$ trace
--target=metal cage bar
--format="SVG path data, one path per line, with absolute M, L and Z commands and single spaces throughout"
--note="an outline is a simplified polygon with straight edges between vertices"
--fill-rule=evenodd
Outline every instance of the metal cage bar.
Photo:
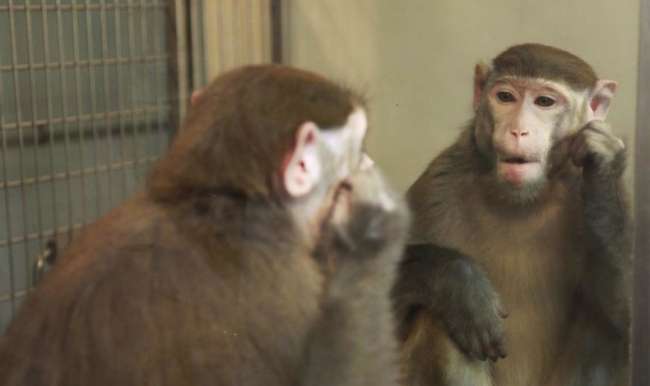
M 166 80 L 176 75 L 172 70 L 172 60 L 176 55 L 164 41 L 173 21 L 167 16 L 175 5 L 173 0 L 33 0 L 29 1 L 5 0 L 0 6 L 0 330 L 4 328 L 37 277 L 34 272 L 35 262 L 44 256 L 44 248 L 57 242 L 59 249 L 87 224 L 92 222 L 137 189 L 148 169 L 165 149 L 174 128 L 169 115 L 178 98 Z
M 0 0 L 0 333 L 7 325 L 22 300 L 46 269 L 46 263 L 80 231 L 130 195 L 141 183 L 147 171 L 165 149 L 187 110 L 191 90 L 199 88 L 218 73 L 242 64 L 279 61 L 280 0 Z
M 23 182 L 25 177 L 25 169 L 24 165 L 25 147 L 22 132 L 19 133 L 18 160 L 19 182 L 20 200 L 22 212 L 21 214 L 22 218 L 23 232 L 28 234 L 28 227 L 25 219 L 28 217 L 25 186 Z M 14 66 L 18 62 L 17 53 L 16 24 L 14 13 L 9 13 L 11 48 L 11 62 Z M 23 116 L 21 103 L 21 87 L 19 87 L 19 79 L 17 70 L 13 70 L 12 73 L 14 89 L 14 98 L 16 109 L 16 115 L 19 122 Z M 25 280 L 29 279 L 28 273 L 30 250 L 29 243 L 24 243 L 23 246 L 25 258 L 23 258 L 25 266 Z M 28 283 L 23 283 L 24 288 L 28 287 Z M 13 4 L 13 0 L 9 0 L 10 7 Z
M 9 283 L 8 294 L 7 298 L 5 302 L 9 301 L 11 315 L 15 314 L 16 302 L 16 286 L 13 273 L 15 264 L 15 259 L 14 244 L 11 242 L 13 233 L 11 227 L 13 220 L 10 208 L 11 204 L 9 196 L 9 190 L 6 186 L 2 187 L 4 199 L 4 211 L 7 242 L 6 240 L 6 260 L 8 271 L 6 276 Z M 7 180 L 8 172 L 8 167 L 7 152 L 4 150 L 7 149 L 7 138 L 2 119 L 3 113 L 3 105 L 2 101 L 4 97 L 3 87 L 0 87 L 0 134 L 2 141 L 2 151 L 0 154 L 0 158 L 2 165 L 3 180 Z M 0 71 L 0 85 L 3 85 L 2 78 L 2 74 Z

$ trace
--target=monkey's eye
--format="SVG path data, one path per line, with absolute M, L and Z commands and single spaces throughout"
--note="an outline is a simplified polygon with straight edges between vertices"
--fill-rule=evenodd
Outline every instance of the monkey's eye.
M 507 103 L 515 102 L 516 100 L 515 96 L 511 93 L 506 91 L 500 91 L 496 93 L 497 98 L 502 102 Z
M 544 107 L 549 107 L 555 104 L 556 101 L 552 98 L 545 96 L 540 96 L 536 98 L 534 103 L 539 106 Z

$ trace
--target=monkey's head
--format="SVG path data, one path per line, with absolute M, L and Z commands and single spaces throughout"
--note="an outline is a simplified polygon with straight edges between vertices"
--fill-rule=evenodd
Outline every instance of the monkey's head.
M 490 66 L 479 64 L 475 67 L 474 89 L 475 129 L 475 139 L 480 152 L 488 159 L 500 192 L 516 202 L 531 202 L 542 192 L 555 168 L 566 161 L 569 139 L 591 120 L 604 120 L 617 85 L 614 81 L 599 79 L 590 65 L 571 53 L 552 47 L 536 44 L 523 44 L 509 48 L 497 56 Z
M 207 87 L 194 94 L 188 116 L 167 154 L 153 171 L 149 181 L 149 192 L 159 201 L 173 202 L 186 201 L 202 195 L 226 192 L 252 202 L 263 202 L 287 208 L 296 221 L 302 222 L 298 228 L 312 235 L 320 220 L 326 218 L 332 210 L 340 189 L 353 183 L 350 177 L 360 169 L 369 168 L 372 163 L 363 153 L 363 144 L 367 128 L 367 121 L 363 99 L 351 91 L 313 73 L 278 65 L 261 65 L 240 68 L 222 75 Z

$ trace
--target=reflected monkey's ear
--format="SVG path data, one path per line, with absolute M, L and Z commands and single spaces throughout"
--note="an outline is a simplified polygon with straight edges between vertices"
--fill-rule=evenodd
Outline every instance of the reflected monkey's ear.
M 486 64 L 482 62 L 480 62 L 475 65 L 474 74 L 474 79 L 473 102 L 473 107 L 475 111 L 478 109 L 480 102 L 484 86 L 485 86 L 490 71 L 490 67 Z
M 598 80 L 590 96 L 589 104 L 590 108 L 590 116 L 588 120 L 605 120 L 609 111 L 609 107 L 618 86 L 617 82 L 609 80 Z

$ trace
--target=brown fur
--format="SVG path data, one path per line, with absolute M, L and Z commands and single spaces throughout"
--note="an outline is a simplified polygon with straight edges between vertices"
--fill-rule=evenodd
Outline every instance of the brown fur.
M 170 150 L 153 171 L 147 189 L 84 230 L 71 244 L 62 260 L 30 296 L 0 342 L 0 384 L 37 386 L 166 385 L 393 385 L 397 379 L 396 356 L 388 296 L 394 266 L 405 230 L 403 218 L 389 236 L 381 229 L 382 240 L 373 239 L 373 250 L 367 253 L 360 238 L 353 255 L 332 245 L 320 246 L 338 260 L 337 271 L 326 276 L 286 208 L 286 196 L 277 180 L 284 154 L 290 151 L 298 124 L 310 120 L 326 127 L 340 125 L 359 101 L 353 94 L 315 75 L 281 66 L 258 66 L 234 70 L 211 84 L 192 111 Z M 357 228 L 383 213 L 374 212 L 354 217 Z
M 176 199 L 196 191 L 217 190 L 225 188 L 252 196 L 268 196 L 279 193 L 277 174 L 285 156 L 293 146 L 295 131 L 298 125 L 310 120 L 324 130 L 342 126 L 353 109 L 363 105 L 363 99 L 350 90 L 334 84 L 315 74 L 279 66 L 250 66 L 222 75 L 207 89 L 203 91 L 195 106 L 191 109 L 182 129 L 183 135 L 176 139 L 168 154 L 153 171 L 148 182 L 150 192 L 158 200 Z M 233 160 L 237 160 L 239 164 L 233 167 Z
M 499 76 L 508 75 L 514 75 L 533 78 L 540 78 L 565 82 L 574 89 L 578 90 L 591 89 L 596 83 L 598 78 L 592 67 L 580 58 L 566 51 L 554 47 L 533 43 L 513 46 L 496 57 L 492 62 L 494 74 Z

